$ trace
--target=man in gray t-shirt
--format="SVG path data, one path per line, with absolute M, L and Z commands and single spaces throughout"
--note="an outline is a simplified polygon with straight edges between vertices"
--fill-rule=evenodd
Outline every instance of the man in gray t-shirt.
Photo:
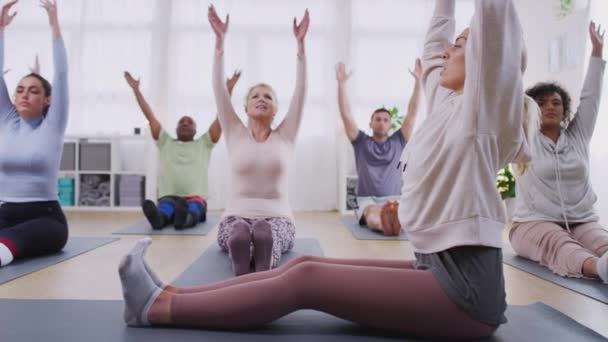
M 382 108 L 375 110 L 371 116 L 370 125 L 373 135 L 369 136 L 359 129 L 351 113 L 350 106 L 346 90 L 346 82 L 350 76 L 343 63 L 338 63 L 336 67 L 336 78 L 338 82 L 338 93 L 339 107 L 346 134 L 353 146 L 355 153 L 356 166 L 358 175 L 358 188 L 357 199 L 359 208 L 355 211 L 360 224 L 365 225 L 372 230 L 379 231 L 387 235 L 398 235 L 402 232 L 399 222 L 386 219 L 397 215 L 390 215 L 389 212 L 398 210 L 398 202 L 401 186 L 400 157 L 405 146 L 412 134 L 416 118 L 421 89 L 420 80 L 422 70 L 418 59 L 414 70 L 410 72 L 415 79 L 415 86 L 408 105 L 408 111 L 400 129 L 389 135 L 392 123 L 392 118 L 388 109 Z

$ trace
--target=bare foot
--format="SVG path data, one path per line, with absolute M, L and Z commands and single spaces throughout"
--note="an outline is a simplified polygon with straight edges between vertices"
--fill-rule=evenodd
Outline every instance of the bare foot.
M 171 306 L 172 296 L 175 294 L 164 289 L 160 294 L 155 301 L 151 306 L 148 313 L 148 320 L 151 325 L 166 325 L 172 323 L 171 318 L 170 310 Z
M 395 201 L 387 201 L 383 206 L 381 212 L 381 217 L 382 227 L 385 235 L 390 236 L 397 236 L 401 233 L 401 228 L 398 216 L 398 211 L 399 203 Z
M 163 290 L 172 293 L 176 293 L 174 294 L 180 293 L 177 287 L 175 287 L 171 285 L 166 285 Z

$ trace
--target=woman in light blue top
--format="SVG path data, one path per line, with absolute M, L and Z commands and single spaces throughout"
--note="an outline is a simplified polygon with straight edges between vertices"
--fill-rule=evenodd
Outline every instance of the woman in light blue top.
M 4 266 L 19 258 L 24 258 L 53 253 L 62 249 L 68 239 L 68 229 L 66 220 L 57 200 L 57 178 L 68 115 L 68 82 L 66 53 L 59 26 L 55 0 L 41 0 L 40 5 L 46 10 L 52 31 L 54 64 L 55 72 L 52 88 L 48 81 L 36 73 L 32 73 L 22 78 L 16 88 L 12 102 L 4 78 L 0 79 L 0 266 Z M 3 6 L 0 16 L 0 71 L 4 67 L 4 32 L 17 13 L 10 14 L 11 8 L 18 2 L 14 0 Z

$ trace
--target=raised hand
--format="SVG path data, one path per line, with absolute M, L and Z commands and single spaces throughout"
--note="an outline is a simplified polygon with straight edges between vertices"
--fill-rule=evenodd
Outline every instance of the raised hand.
M 346 71 L 346 67 L 344 63 L 340 62 L 335 66 L 336 72 L 336 80 L 341 84 L 345 83 L 350 77 L 352 75 L 352 71 L 348 72 Z
M 409 69 L 410 74 L 417 80 L 415 81 L 420 81 L 422 76 L 422 69 L 421 62 L 419 58 L 417 58 L 415 63 L 415 67 L 414 70 Z
M 2 7 L 2 11 L 0 15 L 0 29 L 2 30 L 9 25 L 17 14 L 17 12 L 12 13 L 14 14 L 9 14 L 11 8 L 16 2 L 17 4 L 17 0 L 15 0 L 6 4 Z
M 125 79 L 130 87 L 134 90 L 138 90 L 139 88 L 140 81 L 138 78 L 137 80 L 127 71 L 125 71 L 124 74 Z
M 233 95 L 232 94 L 234 87 L 240 78 L 241 74 L 241 70 L 235 70 L 233 74 L 230 78 L 227 79 L 226 84 L 229 95 Z
M 36 74 L 40 75 L 40 67 L 39 58 L 38 54 L 36 54 L 35 61 L 33 67 L 30 68 L 30 72 Z
M 605 32 L 606 31 L 602 29 L 600 24 L 596 29 L 596 25 L 594 21 L 590 21 L 589 30 L 590 37 L 592 44 L 592 56 L 598 57 L 602 57 Z
M 57 26 L 58 24 L 58 19 L 56 1 L 54 0 L 40 0 L 40 6 L 46 10 L 49 18 L 49 22 L 51 26 Z
M 212 28 L 216 35 L 216 47 L 220 48 L 223 47 L 223 42 L 228 29 L 229 23 L 229 16 L 227 13 L 226 17 L 225 22 L 222 22 L 215 9 L 213 5 L 210 5 L 208 9 L 208 19 L 212 27 Z
M 302 20 L 298 25 L 297 20 L 297 18 L 294 18 L 293 23 L 293 29 L 294 35 L 297 40 L 299 44 L 303 43 L 310 24 L 309 12 L 307 9 L 304 16 Z

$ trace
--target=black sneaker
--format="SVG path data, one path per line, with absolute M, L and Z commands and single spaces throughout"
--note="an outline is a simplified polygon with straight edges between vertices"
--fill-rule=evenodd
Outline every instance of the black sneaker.
M 202 210 L 201 217 L 200 215 L 200 220 L 198 221 L 202 222 L 206 222 L 207 216 L 207 208 L 205 205 Z
M 145 200 L 142 206 L 143 211 L 145 216 L 151 225 L 153 229 L 158 230 L 162 229 L 165 224 L 163 215 L 159 211 L 156 206 L 154 202 L 150 200 Z
M 188 204 L 185 198 L 180 198 L 176 200 L 175 206 L 174 223 L 174 228 L 179 230 L 186 228 L 187 221 L 188 215 Z

